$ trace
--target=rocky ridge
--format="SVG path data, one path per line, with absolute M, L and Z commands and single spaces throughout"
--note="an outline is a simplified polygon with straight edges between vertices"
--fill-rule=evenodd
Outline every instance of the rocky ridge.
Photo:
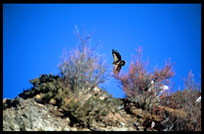
M 131 102 L 127 99 L 114 98 L 105 91 L 97 86 L 85 93 L 81 92 L 75 94 L 68 89 L 61 80 L 58 76 L 46 75 L 42 75 L 41 77 L 33 80 L 31 82 L 34 86 L 28 90 L 24 90 L 19 96 L 12 100 L 8 99 L 3 99 L 3 131 L 158 131 L 171 130 L 174 124 L 169 124 L 169 126 L 163 126 L 162 123 L 164 121 L 168 122 L 168 117 L 166 120 L 162 120 L 159 116 L 154 115 L 140 108 L 138 108 Z M 172 109 L 166 109 L 167 112 L 171 112 Z M 172 111 L 175 113 L 175 110 Z

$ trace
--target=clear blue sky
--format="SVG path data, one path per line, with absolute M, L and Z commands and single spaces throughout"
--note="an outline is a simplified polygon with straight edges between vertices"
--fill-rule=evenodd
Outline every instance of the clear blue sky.
M 95 34 L 93 44 L 99 43 L 99 54 L 105 54 L 109 67 L 112 67 L 112 48 L 118 50 L 126 61 L 126 66 L 120 71 L 127 72 L 130 62 L 132 54 L 135 54 L 135 48 L 142 45 L 143 49 L 144 60 L 149 56 L 149 67 L 152 68 L 156 65 L 161 68 L 164 64 L 166 59 L 171 58 L 171 60 L 176 62 L 174 67 L 176 74 L 171 80 L 176 83 L 176 88 L 183 85 L 181 78 L 186 76 L 191 69 L 195 76 L 195 81 L 201 81 L 201 4 L 3 4 L 3 98 L 14 98 L 25 89 L 29 88 L 32 86 L 28 81 L 40 76 L 40 74 L 59 73 L 57 66 L 59 62 L 64 48 L 68 50 L 76 45 L 77 41 L 74 32 L 74 25 L 76 24 L 81 32 L 84 26 L 89 33 L 94 30 Z M 124 97 L 123 91 L 119 88 L 114 80 L 109 80 L 106 84 L 102 85 L 115 97 Z

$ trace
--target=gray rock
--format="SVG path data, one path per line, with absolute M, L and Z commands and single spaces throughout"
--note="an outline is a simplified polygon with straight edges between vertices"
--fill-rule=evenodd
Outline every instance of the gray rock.
M 50 112 L 51 110 L 45 105 L 39 104 L 34 101 L 34 99 L 27 99 L 25 100 L 21 98 L 17 98 L 18 104 L 14 107 L 7 108 L 3 110 L 3 131 L 61 131 L 63 130 L 68 131 L 70 130 L 68 127 L 67 121 L 57 116 Z

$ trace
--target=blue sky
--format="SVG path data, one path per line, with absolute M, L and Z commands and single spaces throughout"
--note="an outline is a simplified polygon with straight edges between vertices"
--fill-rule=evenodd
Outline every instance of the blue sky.
M 73 31 L 76 24 L 82 33 L 85 28 L 88 32 L 95 31 L 92 44 L 98 46 L 98 52 L 105 55 L 109 67 L 112 67 L 112 48 L 118 50 L 126 61 L 126 65 L 120 71 L 127 72 L 130 62 L 132 54 L 135 54 L 135 49 L 142 45 L 143 49 L 144 60 L 149 56 L 149 67 L 153 69 L 155 65 L 161 68 L 169 57 L 175 64 L 174 69 L 176 74 L 171 80 L 176 84 L 175 89 L 180 86 L 182 88 L 183 83 L 181 79 L 186 76 L 191 69 L 195 76 L 195 81 L 201 81 L 201 4 L 3 4 L 3 98 L 14 98 L 25 89 L 29 88 L 32 86 L 28 81 L 40 76 L 40 74 L 50 74 L 48 73 L 59 74 L 58 66 L 63 50 L 65 47 L 68 51 L 76 45 L 77 41 Z M 111 94 L 115 97 L 124 97 L 124 93 L 118 86 L 117 82 L 111 79 L 102 86 Z

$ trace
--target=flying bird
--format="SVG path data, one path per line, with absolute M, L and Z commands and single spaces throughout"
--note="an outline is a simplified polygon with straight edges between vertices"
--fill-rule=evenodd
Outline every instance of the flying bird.
M 115 73 L 119 73 L 121 69 L 121 67 L 125 65 L 125 61 L 123 60 L 122 59 L 120 53 L 116 50 L 112 49 L 112 53 L 114 60 L 115 61 L 111 64 L 114 64 L 114 67 L 113 72 Z

